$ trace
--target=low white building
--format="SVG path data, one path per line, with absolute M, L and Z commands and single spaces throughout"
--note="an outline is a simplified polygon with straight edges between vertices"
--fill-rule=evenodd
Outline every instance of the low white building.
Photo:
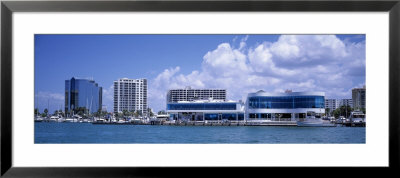
M 244 121 L 244 107 L 243 103 L 235 101 L 211 100 L 197 100 L 189 102 L 187 101 L 175 102 L 167 103 L 167 112 L 170 116 L 170 120 L 186 121 L 209 122 L 233 121 Z

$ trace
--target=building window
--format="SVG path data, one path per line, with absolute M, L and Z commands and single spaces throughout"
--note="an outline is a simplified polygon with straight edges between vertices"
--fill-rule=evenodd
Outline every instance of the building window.
M 218 120 L 218 114 L 204 114 L 204 119 L 207 120 Z
M 248 107 L 252 109 L 285 109 L 306 108 L 323 108 L 325 107 L 325 103 L 324 96 L 267 96 L 269 97 L 261 96 L 258 96 L 254 97 L 250 97 L 249 100 Z

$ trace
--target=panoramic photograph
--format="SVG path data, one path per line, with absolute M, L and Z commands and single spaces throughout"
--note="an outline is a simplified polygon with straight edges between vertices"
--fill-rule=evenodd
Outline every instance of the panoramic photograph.
M 34 39 L 34 111 L 33 116 L 34 144 L 85 144 L 89 143 L 108 144 L 230 144 L 366 144 L 366 34 L 360 34 L 172 34 L 35 34 Z

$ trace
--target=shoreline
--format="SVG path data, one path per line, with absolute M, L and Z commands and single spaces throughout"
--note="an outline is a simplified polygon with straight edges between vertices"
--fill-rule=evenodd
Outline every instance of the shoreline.
M 302 126 L 298 126 L 296 122 L 292 121 L 284 122 L 283 121 L 279 122 L 270 122 L 258 123 L 240 122 L 236 122 L 232 123 L 226 122 L 225 123 L 221 122 L 214 122 L 209 123 L 203 122 L 194 122 L 166 123 L 160 122 L 138 123 L 131 123 L 127 122 L 125 123 L 121 123 L 113 122 L 115 123 L 101 122 L 50 122 L 42 121 L 45 123 L 83 123 L 95 125 L 152 125 L 173 126 L 238 126 L 271 126 L 293 127 L 304 127 Z M 337 123 L 339 124 L 335 124 L 332 126 L 308 126 L 311 127 L 366 127 L 366 123 Z

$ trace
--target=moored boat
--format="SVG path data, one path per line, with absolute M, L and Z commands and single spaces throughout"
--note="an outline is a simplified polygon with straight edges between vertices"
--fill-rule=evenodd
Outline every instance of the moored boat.
M 66 122 L 79 122 L 82 118 L 82 117 L 78 115 L 74 115 L 70 118 L 66 118 L 65 121 Z
M 328 121 L 325 121 L 321 119 L 310 119 L 303 121 L 299 121 L 297 122 L 297 126 L 302 127 L 333 127 L 337 126 L 335 124 Z
M 365 114 L 363 112 L 359 111 L 353 111 L 350 116 L 349 119 L 351 123 L 365 123 L 366 121 Z
M 324 120 L 318 115 L 314 113 L 316 112 L 307 112 L 307 117 L 303 120 L 298 120 L 297 122 L 297 126 L 300 127 L 332 127 L 337 126 L 333 123 L 332 123 L 328 120 Z
M 67 118 L 66 117 L 65 122 L 78 122 L 78 119 L 74 118 Z
M 365 127 L 366 125 L 366 118 L 364 113 L 360 111 L 354 111 L 352 112 L 351 113 L 351 114 L 349 118 L 349 120 L 346 124 L 346 126 L 357 127 Z
M 47 121 L 50 122 L 58 122 L 59 117 L 57 116 L 51 116 L 49 120 Z
M 44 119 L 41 117 L 39 116 L 34 118 L 34 122 L 43 122 Z

